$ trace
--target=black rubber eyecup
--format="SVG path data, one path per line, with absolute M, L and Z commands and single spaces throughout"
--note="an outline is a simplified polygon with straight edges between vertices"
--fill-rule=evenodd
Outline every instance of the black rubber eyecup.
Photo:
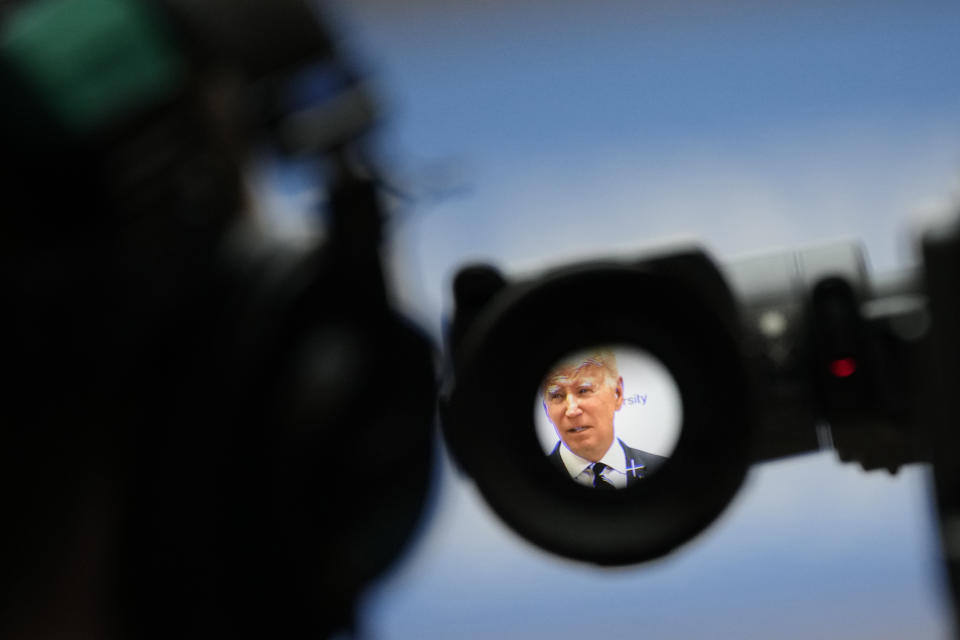
M 444 413 L 444 428 L 449 446 L 491 506 L 508 525 L 538 546 L 567 557 L 608 565 L 630 564 L 661 556 L 698 534 L 721 513 L 739 489 L 749 464 L 747 452 L 751 420 L 743 364 L 736 339 L 704 298 L 675 278 L 629 266 L 600 265 L 579 268 L 506 290 L 483 310 L 464 337 L 455 383 Z M 552 364 L 571 351 L 602 345 L 627 345 L 645 351 L 663 362 L 681 392 L 683 423 L 675 451 L 656 473 L 631 487 L 617 491 L 600 491 L 571 482 L 550 465 L 534 432 L 532 408 L 544 376 Z

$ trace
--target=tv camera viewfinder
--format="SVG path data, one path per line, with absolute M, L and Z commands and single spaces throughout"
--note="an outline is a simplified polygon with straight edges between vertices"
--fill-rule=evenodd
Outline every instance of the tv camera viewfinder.
M 509 281 L 492 266 L 472 266 L 460 271 L 454 283 L 455 312 L 449 335 L 452 371 L 441 404 L 444 432 L 452 453 L 496 512 L 519 533 L 539 546 L 564 556 L 601 564 L 628 564 L 661 556 L 703 530 L 725 507 L 742 482 L 747 466 L 752 421 L 746 401 L 747 385 L 737 335 L 739 328 L 732 296 L 712 261 L 698 248 L 685 248 L 670 254 L 628 263 L 598 262 L 565 267 L 531 280 Z M 594 306 L 571 313 L 557 301 L 573 299 L 588 290 Z

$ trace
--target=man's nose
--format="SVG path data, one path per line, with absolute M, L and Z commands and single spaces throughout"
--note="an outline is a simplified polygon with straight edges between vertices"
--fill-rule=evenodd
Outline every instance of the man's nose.
M 568 394 L 567 399 L 565 415 L 568 417 L 574 417 L 581 414 L 582 412 L 579 408 L 576 398 L 572 394 Z

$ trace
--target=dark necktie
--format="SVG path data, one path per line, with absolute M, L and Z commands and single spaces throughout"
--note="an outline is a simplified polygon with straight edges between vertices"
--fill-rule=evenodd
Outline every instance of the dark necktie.
M 614 489 L 615 487 L 608 481 L 601 477 L 602 473 L 608 466 L 601 462 L 597 462 L 592 465 L 592 471 L 594 476 L 593 481 L 593 487 L 601 489 Z

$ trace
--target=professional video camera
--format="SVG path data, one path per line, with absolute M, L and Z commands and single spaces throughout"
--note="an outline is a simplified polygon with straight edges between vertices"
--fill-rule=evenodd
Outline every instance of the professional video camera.
M 0 125 L 4 211 L 0 224 L 0 277 L 8 299 L 1 341 L 9 382 L 0 411 L 0 504 L 8 518 L 0 540 L 0 636 L 38 636 L 59 630 L 126 637 L 325 636 L 348 624 L 358 595 L 400 552 L 422 513 L 431 473 L 434 361 L 429 341 L 395 312 L 377 250 L 386 231 L 376 172 L 363 143 L 375 115 L 366 86 L 308 4 L 297 0 L 30 0 L 0 4 Z M 907 462 L 933 462 L 947 562 L 956 582 L 960 475 L 953 390 L 960 378 L 960 314 L 955 287 L 960 271 L 960 227 L 954 222 L 926 235 L 918 269 L 871 281 L 856 245 L 837 245 L 719 265 L 700 247 L 674 247 L 628 260 L 571 265 L 537 277 L 508 279 L 490 265 L 465 268 L 455 280 L 447 383 L 441 404 L 444 433 L 453 454 L 502 518 L 534 543 L 561 555 L 610 566 L 661 557 L 703 530 L 727 507 L 751 464 L 832 444 L 843 459 L 893 471 Z M 305 248 L 278 243 L 256 228 L 241 176 L 251 147 L 310 160 L 326 195 L 324 240 Z M 586 456 L 577 478 L 571 472 L 568 442 L 594 443 L 601 425 L 584 420 L 558 424 L 583 394 L 608 393 L 607 408 L 647 402 L 613 375 L 583 384 L 584 371 L 617 371 L 644 371 L 668 401 L 651 451 L 623 445 L 622 470 Z M 556 301 L 583 288 L 615 303 L 601 315 L 556 311 Z M 387 371 L 402 374 L 403 384 L 382 383 Z
M 697 246 L 669 247 L 632 260 L 574 264 L 537 276 L 509 280 L 491 265 L 476 265 L 461 270 L 454 282 L 455 315 L 449 332 L 450 373 L 441 404 L 444 431 L 452 452 L 494 510 L 519 533 L 539 546 L 564 556 L 611 566 L 659 558 L 702 531 L 728 506 L 752 463 L 833 446 L 842 460 L 892 472 L 911 462 L 933 462 L 946 557 L 955 586 L 958 574 L 955 556 L 958 500 L 956 410 L 951 399 L 960 379 L 960 309 L 956 287 L 960 271 L 960 223 L 955 219 L 923 236 L 921 267 L 871 280 L 862 251 L 854 244 L 839 244 L 756 257 L 720 266 Z M 647 413 L 642 427 L 653 447 L 614 439 L 612 416 L 629 402 L 646 402 L 633 376 L 642 376 L 641 389 L 657 388 L 660 413 Z M 585 296 L 605 302 L 599 310 L 570 308 Z
M 365 84 L 307 2 L 91 0 L 38 0 L 3 4 L 0 58 L 3 205 L 0 270 L 6 301 L 2 337 L 6 385 L 2 407 L 0 505 L 6 517 L 0 544 L 0 636 L 117 635 L 123 637 L 324 636 L 349 623 L 358 592 L 398 555 L 422 512 L 430 479 L 435 381 L 433 351 L 425 337 L 393 310 L 378 254 L 385 218 L 375 171 L 363 148 L 375 113 Z M 322 241 L 304 249 L 276 242 L 257 228 L 241 177 L 250 148 L 311 163 L 326 194 Z M 390 367 L 404 382 L 382 384 Z

